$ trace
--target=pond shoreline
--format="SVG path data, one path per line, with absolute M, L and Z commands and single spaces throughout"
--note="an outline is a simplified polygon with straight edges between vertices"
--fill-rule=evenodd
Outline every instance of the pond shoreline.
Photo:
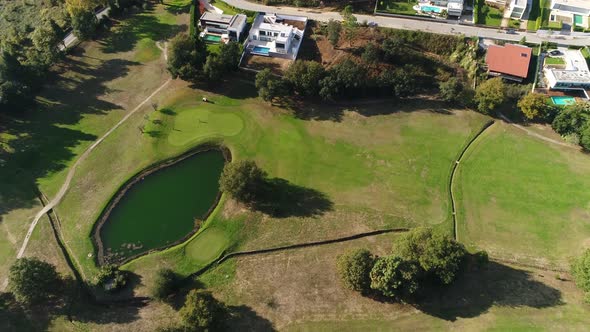
M 221 144 L 215 143 L 205 143 L 180 155 L 166 159 L 151 165 L 132 176 L 118 188 L 107 204 L 94 224 L 91 232 L 92 242 L 94 246 L 94 260 L 98 267 L 108 264 L 122 265 L 140 257 L 178 245 L 186 241 L 200 230 L 200 226 L 194 225 L 191 231 L 181 238 L 169 244 L 148 250 L 144 252 L 121 259 L 108 262 L 105 259 L 105 249 L 100 235 L 102 228 L 105 224 L 113 210 L 131 187 L 147 176 L 165 168 L 176 164 L 199 153 L 215 150 L 222 153 L 225 163 L 232 162 L 232 157 L 231 152 L 228 148 Z M 206 221 L 210 215 L 218 205 L 222 195 L 221 191 L 218 191 L 213 203 L 202 217 L 202 221 Z

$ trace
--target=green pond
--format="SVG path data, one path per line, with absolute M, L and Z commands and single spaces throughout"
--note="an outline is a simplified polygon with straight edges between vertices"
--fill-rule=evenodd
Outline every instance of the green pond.
M 183 238 L 194 229 L 196 220 L 202 220 L 215 202 L 219 189 L 218 182 L 225 162 L 222 152 L 218 150 L 201 152 L 148 175 L 131 186 L 110 213 L 100 231 L 100 238 L 104 247 L 104 255 L 111 261 L 116 261 L 154 249 L 169 245 Z

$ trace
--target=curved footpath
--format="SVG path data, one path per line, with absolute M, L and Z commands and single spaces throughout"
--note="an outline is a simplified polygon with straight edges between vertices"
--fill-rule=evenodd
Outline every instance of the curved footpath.
M 528 42 L 536 43 L 545 42 L 556 42 L 560 44 L 567 45 L 585 46 L 590 44 L 590 36 L 575 36 L 553 35 L 541 33 L 517 32 L 513 34 L 507 34 L 498 28 L 487 28 L 476 26 L 421 20 L 410 17 L 406 18 L 359 14 L 354 14 L 359 21 L 375 22 L 382 27 L 406 30 L 416 30 L 442 34 L 456 35 L 461 34 L 470 37 L 474 36 L 488 38 L 518 41 L 525 37 Z M 240 9 L 258 12 L 268 12 L 289 15 L 302 15 L 314 20 L 322 22 L 326 22 L 330 20 L 335 20 L 342 21 L 342 16 L 337 12 L 324 12 L 317 9 L 309 8 L 302 8 L 278 6 L 268 6 L 251 2 L 244 0 L 223 0 L 228 4 Z

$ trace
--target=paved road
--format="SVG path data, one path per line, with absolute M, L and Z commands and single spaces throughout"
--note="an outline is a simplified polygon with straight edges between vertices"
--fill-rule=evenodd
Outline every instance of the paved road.
M 549 34 L 552 32 L 540 32 L 536 33 L 520 32 L 513 34 L 508 34 L 498 29 L 466 25 L 453 24 L 420 20 L 409 18 L 390 17 L 370 15 L 354 14 L 359 21 L 375 22 L 382 27 L 409 30 L 417 30 L 443 34 L 462 34 L 469 37 L 474 36 L 489 38 L 519 41 L 524 35 L 528 42 L 537 43 L 544 41 L 556 42 L 563 45 L 577 45 L 579 46 L 590 45 L 590 36 L 584 36 L 572 34 L 572 36 L 565 36 L 557 34 Z M 314 20 L 326 22 L 331 19 L 338 20 L 342 20 L 341 14 L 334 12 L 322 12 L 314 9 L 276 6 L 267 6 L 243 0 L 223 0 L 227 3 L 235 7 L 247 10 L 261 12 L 268 12 L 291 15 L 302 15 Z

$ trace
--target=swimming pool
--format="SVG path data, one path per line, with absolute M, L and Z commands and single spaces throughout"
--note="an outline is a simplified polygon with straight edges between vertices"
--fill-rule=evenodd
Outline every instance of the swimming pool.
M 255 46 L 252 51 L 252 53 L 264 55 L 268 55 L 270 50 L 270 48 L 265 47 Z
M 566 96 L 555 96 L 550 98 L 555 105 L 561 105 L 559 106 L 567 105 L 571 105 L 576 103 L 575 99 L 574 97 Z
M 421 11 L 429 13 L 431 12 L 436 13 L 441 13 L 442 9 L 440 7 L 428 6 L 422 6 L 420 7 Z
M 213 35 L 209 34 L 205 34 L 203 38 L 206 42 L 220 42 L 221 40 L 221 36 Z

